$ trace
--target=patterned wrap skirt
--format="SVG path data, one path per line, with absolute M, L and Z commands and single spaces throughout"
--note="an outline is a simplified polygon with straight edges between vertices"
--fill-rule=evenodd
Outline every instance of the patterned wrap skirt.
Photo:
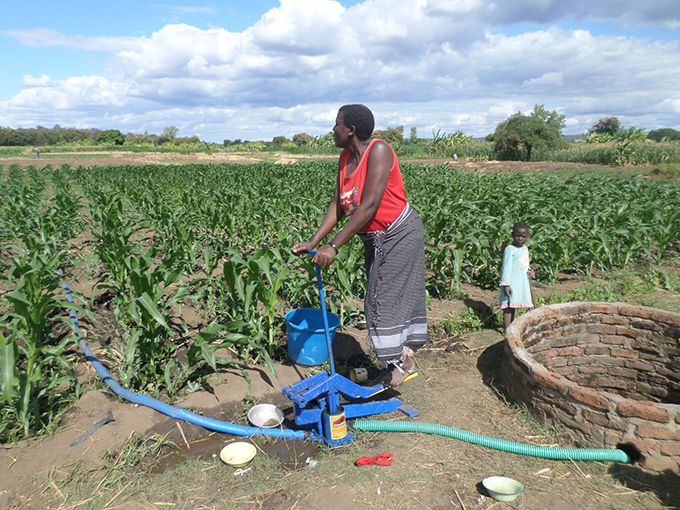
M 421 218 L 414 209 L 407 205 L 397 219 L 384 230 L 359 234 L 364 244 L 365 265 L 367 277 L 367 288 L 365 300 L 365 315 L 371 342 L 378 359 L 385 360 L 399 358 L 405 345 L 422 346 L 427 339 L 424 240 L 425 234 Z

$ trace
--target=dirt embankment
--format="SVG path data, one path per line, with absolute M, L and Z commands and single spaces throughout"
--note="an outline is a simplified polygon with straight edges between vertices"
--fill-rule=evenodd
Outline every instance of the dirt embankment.
M 245 164 L 267 162 L 278 164 L 293 164 L 303 161 L 336 160 L 336 155 L 315 155 L 261 152 L 263 153 L 211 153 L 182 154 L 168 153 L 94 152 L 66 153 L 45 153 L 39 160 L 23 157 L 0 157 L 0 167 L 17 164 L 23 167 L 33 166 L 39 168 L 49 165 L 56 167 L 67 164 L 73 167 L 112 166 L 171 165 L 188 164 L 239 163 Z M 588 164 L 543 161 L 535 162 L 505 161 L 476 161 L 461 159 L 454 161 L 449 158 L 428 158 L 426 159 L 400 159 L 401 164 L 449 165 L 453 168 L 470 171 L 474 170 L 522 172 L 541 171 L 574 170 L 582 168 L 599 168 L 611 171 L 613 167 Z M 627 170 L 643 171 L 644 167 L 632 167 Z
M 250 163 L 271 162 L 277 164 L 294 164 L 299 161 L 335 159 L 335 156 L 328 156 L 292 155 L 284 153 L 245 153 L 241 154 L 229 153 L 217 153 L 207 154 L 203 153 L 189 154 L 163 153 L 98 152 L 69 153 L 49 153 L 42 155 L 40 159 L 34 159 L 23 157 L 0 157 L 0 167 L 5 167 L 15 164 L 24 167 L 33 166 L 37 168 L 42 168 L 48 165 L 55 167 L 67 164 L 73 167 L 112 166 L 127 166 L 197 164 L 232 163 L 239 163 L 246 164 Z

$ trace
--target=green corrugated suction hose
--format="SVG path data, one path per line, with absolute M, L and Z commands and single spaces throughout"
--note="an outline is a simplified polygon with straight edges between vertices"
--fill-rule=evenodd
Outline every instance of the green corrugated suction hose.
M 443 436 L 498 450 L 527 456 L 557 460 L 613 461 L 623 463 L 631 463 L 631 457 L 621 449 L 590 449 L 542 447 L 512 442 L 489 437 L 463 430 L 438 424 L 400 421 L 356 420 L 353 424 L 354 429 L 364 431 L 407 432 L 418 432 Z

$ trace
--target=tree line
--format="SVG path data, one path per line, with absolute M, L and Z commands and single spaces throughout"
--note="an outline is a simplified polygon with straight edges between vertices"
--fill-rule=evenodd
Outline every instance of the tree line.
M 148 145 L 157 146 L 169 143 L 176 144 L 189 144 L 204 143 L 197 136 L 185 137 L 177 137 L 178 128 L 174 126 L 165 127 L 160 135 L 147 133 L 141 134 L 130 133 L 124 134 L 119 130 L 115 129 L 103 130 L 95 128 L 86 129 L 70 128 L 63 128 L 57 124 L 51 128 L 40 126 L 33 128 L 22 128 L 0 127 L 0 146 L 47 146 L 69 144 L 116 145 Z
M 56 125 L 52 129 L 41 126 L 34 128 L 20 128 L 0 127 L 0 146 L 49 146 L 66 144 L 120 146 L 139 146 L 154 147 L 164 145 L 193 146 L 206 144 L 196 136 L 178 137 L 178 127 L 167 126 L 160 135 L 146 133 L 142 134 L 129 133 L 125 134 L 116 129 L 102 130 L 94 128 L 87 129 L 67 128 Z M 565 116 L 537 104 L 532 112 L 525 114 L 520 111 L 498 124 L 494 132 L 486 136 L 486 140 L 494 143 L 494 156 L 498 159 L 531 159 L 533 152 L 538 149 L 560 149 L 568 145 L 561 132 L 565 125 Z M 584 142 L 597 143 L 653 140 L 659 142 L 675 141 L 680 140 L 680 131 L 668 127 L 647 132 L 633 126 L 624 129 L 616 116 L 602 117 L 585 135 Z M 432 154 L 443 153 L 470 142 L 473 138 L 460 131 L 449 133 L 433 132 L 432 139 L 419 139 L 416 127 L 411 127 L 409 137 L 404 137 L 404 125 L 374 131 L 372 137 L 383 139 L 395 146 L 413 146 L 428 145 Z M 275 136 L 271 142 L 257 142 L 258 145 L 289 146 L 316 148 L 334 148 L 332 132 L 320 136 L 314 136 L 307 133 L 297 133 L 290 139 L 285 136 Z M 253 145 L 247 141 L 224 139 L 223 147 Z

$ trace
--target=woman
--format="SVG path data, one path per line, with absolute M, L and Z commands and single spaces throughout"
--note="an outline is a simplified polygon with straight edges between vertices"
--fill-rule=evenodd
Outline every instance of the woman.
M 384 371 L 372 384 L 398 385 L 418 375 L 418 369 L 412 358 L 413 351 L 409 346 L 417 348 L 427 341 L 424 247 L 424 230 L 420 216 L 407 202 L 401 173 L 395 152 L 386 141 L 370 138 L 374 127 L 374 116 L 364 105 L 344 105 L 338 112 L 333 132 L 336 146 L 342 148 L 334 195 L 326 214 L 316 232 L 309 241 L 296 243 L 291 250 L 297 256 L 315 248 L 346 214 L 350 220 L 329 242 L 318 249 L 313 262 L 322 265 L 331 265 L 341 246 L 358 233 L 365 246 L 367 285 L 365 312 L 369 336 L 379 360 L 386 362 Z

